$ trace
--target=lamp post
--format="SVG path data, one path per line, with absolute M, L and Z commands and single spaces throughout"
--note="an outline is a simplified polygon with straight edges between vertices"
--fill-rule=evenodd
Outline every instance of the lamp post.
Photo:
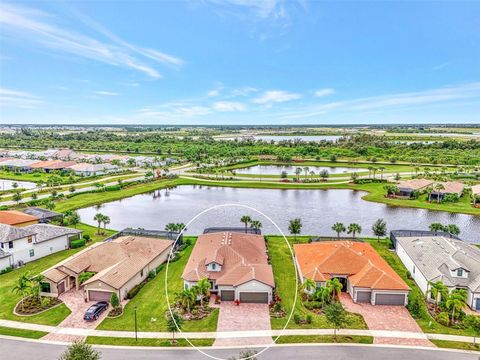
M 135 304 L 134 309 L 134 315 L 135 331 L 135 338 L 136 342 L 138 340 L 137 337 L 137 308 Z

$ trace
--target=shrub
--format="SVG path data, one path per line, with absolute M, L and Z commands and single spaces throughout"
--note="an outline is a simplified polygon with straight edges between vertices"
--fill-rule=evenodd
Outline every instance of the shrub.
M 422 294 L 417 291 L 411 291 L 408 296 L 408 302 L 407 309 L 409 310 L 413 317 L 417 318 L 421 318 L 425 316 L 426 316 L 426 306 Z
M 435 316 L 435 320 L 442 325 L 447 326 L 449 325 L 449 317 L 448 313 L 444 312 L 441 312 Z
M 322 303 L 317 301 L 310 301 L 305 303 L 304 304 L 305 308 L 312 310 L 322 308 Z
M 302 321 L 302 317 L 297 313 L 295 313 L 294 316 L 294 320 L 295 324 L 300 324 Z
M 0 275 L 3 274 L 10 272 L 14 269 L 13 268 L 12 266 L 7 266 L 7 267 L 0 271 Z
M 70 244 L 70 247 L 73 249 L 81 247 L 85 245 L 86 241 L 84 238 L 82 239 L 72 240 Z
M 85 234 L 84 236 L 83 234 L 83 239 L 87 242 L 89 242 L 91 240 L 91 236 L 89 234 Z
M 90 272 L 86 271 L 87 272 L 82 272 L 79 276 L 79 281 L 81 285 L 83 283 L 95 275 L 95 273 L 94 272 Z
M 129 291 L 128 291 L 127 295 L 127 299 L 131 299 L 136 296 L 141 289 L 142 289 L 145 284 L 146 283 L 142 282 L 134 287 Z
M 155 271 L 156 271 L 157 274 L 161 272 L 163 269 L 165 264 L 163 263 L 161 264 L 157 267 Z
M 154 270 L 150 270 L 147 276 L 147 277 L 149 280 L 153 279 L 156 275 L 155 271 Z
M 123 188 L 119 185 L 113 185 L 111 186 L 107 186 L 103 189 L 106 191 L 117 191 L 122 189 Z
M 83 342 L 76 340 L 72 344 L 68 346 L 67 350 L 60 356 L 59 360 L 76 360 L 80 359 L 85 360 L 101 360 L 101 353 L 95 350 L 89 345 Z
M 116 292 L 113 292 L 110 299 L 110 302 L 113 308 L 117 308 L 120 304 L 120 302 L 118 296 Z
M 307 324 L 311 324 L 313 319 L 312 315 L 310 314 L 309 313 L 306 317 L 306 320 Z

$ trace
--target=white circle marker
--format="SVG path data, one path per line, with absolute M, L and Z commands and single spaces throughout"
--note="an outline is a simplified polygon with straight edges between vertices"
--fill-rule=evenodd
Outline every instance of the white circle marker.
M 205 352 L 196 346 L 186 337 L 184 332 L 179 328 L 173 316 L 173 311 L 170 305 L 168 291 L 168 272 L 170 260 L 173 254 L 173 251 L 178 240 L 184 231 L 183 229 L 187 229 L 191 223 L 204 214 L 215 209 L 227 207 L 239 207 L 248 209 L 256 212 L 264 217 L 272 223 L 282 235 L 290 251 L 295 271 L 295 291 L 294 302 L 286 323 L 280 332 L 271 343 L 266 346 L 259 352 L 253 355 L 240 359 L 245 360 L 251 359 L 261 354 L 275 344 L 278 338 L 282 336 L 293 315 L 297 301 L 298 291 L 298 283 L 297 270 L 293 251 L 285 235 L 278 225 L 268 216 L 262 212 L 248 205 L 232 203 L 228 204 L 215 205 L 204 210 L 195 216 L 186 224 L 175 240 L 170 251 L 167 261 L 165 277 L 165 291 L 168 309 L 172 318 L 183 337 L 190 345 L 192 347 L 204 355 L 212 359 L 219 360 L 228 360 L 222 358 L 216 357 Z

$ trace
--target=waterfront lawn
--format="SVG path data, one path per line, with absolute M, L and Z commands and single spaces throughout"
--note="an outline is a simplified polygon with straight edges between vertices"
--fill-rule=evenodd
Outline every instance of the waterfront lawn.
M 48 334 L 47 332 L 38 331 L 12 328 L 0 326 L 0 335 L 4 335 L 8 336 L 19 337 L 34 339 L 38 339 Z
M 37 274 L 45 270 L 71 255 L 83 249 L 83 248 L 71 249 L 58 252 L 29 263 L 22 267 L 0 276 L 0 319 L 4 319 L 48 325 L 57 325 L 67 317 L 71 311 L 63 304 L 37 315 L 29 316 L 17 316 L 13 314 L 14 307 L 20 301 L 21 296 L 13 292 L 12 289 L 20 275 L 28 271 L 33 275 Z M 114 233 L 108 230 L 106 236 L 100 235 L 96 235 L 96 228 L 85 224 L 79 224 L 77 228 L 84 231 L 84 234 L 90 234 L 93 243 L 113 234 Z
M 412 293 L 415 292 L 423 299 L 424 295 L 414 281 L 407 276 L 408 272 L 399 258 L 396 253 L 389 251 L 390 239 L 375 240 L 373 239 L 366 239 L 374 248 L 387 262 L 402 278 L 410 287 Z M 425 302 L 423 303 L 421 313 L 424 314 L 420 317 L 415 319 L 423 331 L 427 333 L 436 333 L 469 336 L 473 336 L 474 332 L 470 329 L 456 329 L 444 326 L 435 321 L 428 313 Z
M 350 343 L 369 344 L 373 344 L 373 336 L 356 336 L 338 335 L 336 340 L 333 335 L 287 335 L 279 337 L 276 341 L 277 344 L 305 343 Z
M 166 266 L 165 265 L 156 277 L 145 285 L 135 297 L 126 304 L 123 315 L 117 318 L 111 319 L 107 318 L 96 328 L 103 330 L 114 330 L 133 331 L 134 307 L 137 306 L 137 317 L 138 331 L 167 331 L 165 316 L 168 309 L 165 288 L 165 281 Z M 191 237 L 185 237 L 184 239 L 190 238 L 193 244 L 180 253 L 180 259 L 170 264 L 168 270 L 168 295 L 170 304 L 174 302 L 175 293 L 182 291 L 183 287 L 182 273 L 194 246 L 195 238 Z M 184 321 L 182 331 L 216 331 L 218 316 L 218 309 L 214 309 L 212 314 L 201 320 Z
M 290 251 L 282 236 L 266 236 L 270 259 L 273 269 L 277 295 L 281 297 L 284 309 L 287 313 L 286 317 L 279 319 L 271 318 L 271 323 L 272 329 L 282 329 L 285 325 L 287 321 L 294 304 L 295 291 L 297 291 L 298 296 L 294 312 L 305 318 L 308 314 L 312 316 L 312 324 L 296 325 L 292 318 L 286 327 L 290 329 L 313 328 L 332 328 L 331 324 L 328 323 L 324 315 L 318 315 L 310 311 L 303 306 L 301 302 L 300 295 L 295 285 L 296 281 L 296 274 L 294 265 Z M 364 321 L 362 316 L 358 314 L 349 313 L 347 317 L 348 321 L 346 328 L 353 329 L 368 329 Z M 309 237 L 303 236 L 296 239 L 295 241 L 293 237 L 288 237 L 290 244 L 307 242 Z
M 86 339 L 86 343 L 90 344 L 103 345 L 128 346 L 136 346 L 159 347 L 187 347 L 192 346 L 184 339 L 176 339 L 176 343 L 172 344 L 170 339 L 137 338 L 139 339 L 132 338 L 105 337 L 93 336 L 88 336 Z M 207 346 L 212 346 L 215 339 L 188 339 L 194 346 L 206 347 Z

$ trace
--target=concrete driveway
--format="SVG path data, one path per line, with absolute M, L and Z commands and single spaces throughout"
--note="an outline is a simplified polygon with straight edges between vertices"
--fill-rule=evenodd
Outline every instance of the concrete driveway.
M 424 333 L 405 307 L 399 306 L 374 305 L 362 303 L 354 303 L 348 294 L 342 293 L 341 297 L 341 301 L 345 309 L 350 312 L 362 315 L 370 330 L 377 330 L 400 331 Z M 374 344 L 407 345 L 428 346 L 432 347 L 434 346 L 428 339 L 413 339 L 397 338 L 375 337 Z
M 271 330 L 269 308 L 267 304 L 249 304 L 245 303 L 237 306 L 234 302 L 222 302 L 219 307 L 220 310 L 218 319 L 217 332 L 227 332 L 261 330 Z M 217 337 L 213 346 L 232 346 L 255 345 L 266 345 L 272 343 L 272 337 L 255 337 L 251 338 L 247 337 L 223 338 Z

